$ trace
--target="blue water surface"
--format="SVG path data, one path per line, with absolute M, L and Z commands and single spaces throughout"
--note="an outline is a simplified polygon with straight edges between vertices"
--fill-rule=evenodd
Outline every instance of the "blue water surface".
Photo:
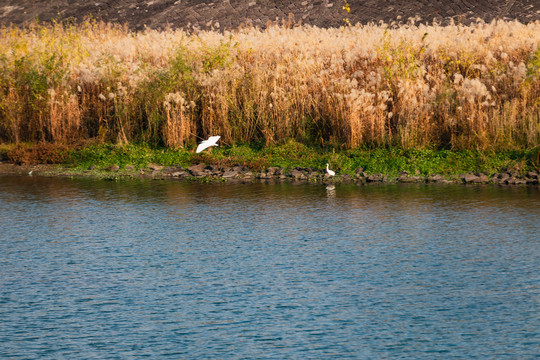
M 278 184 L 205 184 L 159 181 L 112 181 L 8 176 L 0 177 L 0 359 L 275 359 L 372 359 L 395 358 L 455 359 L 488 358 L 530 359 L 540 357 L 540 191 L 538 187 L 452 186 L 423 185 L 341 186 Z

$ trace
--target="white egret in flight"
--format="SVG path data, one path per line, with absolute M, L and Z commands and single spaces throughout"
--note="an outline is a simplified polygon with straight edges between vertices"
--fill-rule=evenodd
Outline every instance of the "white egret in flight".
M 329 169 L 329 165 L 327 162 L 326 167 L 326 171 L 329 176 L 335 176 L 335 172 L 334 171 Z
M 198 146 L 196 150 L 196 153 L 200 153 L 201 152 L 207 148 L 213 146 L 219 146 L 216 144 L 219 139 L 220 139 L 220 136 L 211 136 L 206 140 L 202 141 Z

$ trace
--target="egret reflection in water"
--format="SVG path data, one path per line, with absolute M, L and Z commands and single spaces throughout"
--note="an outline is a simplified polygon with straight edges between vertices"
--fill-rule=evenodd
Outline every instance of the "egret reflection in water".
M 326 188 L 327 196 L 330 197 L 335 197 L 336 195 L 336 188 L 334 184 L 329 184 L 331 185 L 327 185 Z

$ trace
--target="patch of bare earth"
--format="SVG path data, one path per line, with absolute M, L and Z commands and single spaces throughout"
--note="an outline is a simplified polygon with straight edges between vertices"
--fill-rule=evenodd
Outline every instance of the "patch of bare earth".
M 344 25 L 347 20 L 350 24 L 376 22 L 405 22 L 410 18 L 415 18 L 420 22 L 430 23 L 436 21 L 443 24 L 450 21 L 460 22 L 466 24 L 482 19 L 488 23 L 494 19 L 517 20 L 524 23 L 540 21 L 540 0 L 483 0 L 477 1 L 455 0 L 451 1 L 399 0 L 380 1 L 376 0 L 348 1 L 350 12 L 344 10 L 345 0 L 235 0 L 213 1 L 189 0 L 129 0 L 123 1 L 105 0 L 82 1 L 78 0 L 5 0 L 0 5 L 0 24 L 6 25 L 11 24 L 22 25 L 37 20 L 45 22 L 56 20 L 69 20 L 78 21 L 90 17 L 108 22 L 126 24 L 135 31 L 147 28 L 159 29 L 168 27 L 189 29 L 193 28 L 221 30 L 235 28 L 245 24 L 261 27 L 265 27 L 268 22 L 280 22 L 290 19 L 294 22 L 322 27 L 336 27 Z

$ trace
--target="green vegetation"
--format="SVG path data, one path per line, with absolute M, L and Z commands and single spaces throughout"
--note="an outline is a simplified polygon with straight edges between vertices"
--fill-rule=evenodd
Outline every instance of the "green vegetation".
M 438 174 L 450 176 L 467 172 L 495 173 L 505 170 L 524 171 L 540 169 L 540 23 L 526 25 L 502 21 L 467 25 L 431 26 L 408 24 L 393 29 L 384 24 L 323 29 L 308 27 L 271 26 L 267 29 L 245 28 L 228 33 L 209 31 L 190 33 L 178 30 L 131 32 L 125 28 L 103 23 L 32 25 L 24 29 L 0 27 L 0 159 L 23 164 L 62 164 L 78 169 L 107 170 L 114 165 L 124 169 L 144 169 L 150 164 L 189 166 L 200 162 L 225 166 L 244 165 L 256 171 L 271 167 L 323 169 L 327 162 L 342 175 L 363 168 L 366 173 L 394 176 L 403 171 L 420 175 Z M 220 147 L 196 155 L 193 149 L 199 139 L 220 134 Z M 344 10 L 349 11 L 349 4 L 344 0 Z
M 339 174 L 352 174 L 360 167 L 368 174 L 380 173 L 391 176 L 397 176 L 401 171 L 426 176 L 432 174 L 452 176 L 464 173 L 478 172 L 490 174 L 506 171 L 514 171 L 523 173 L 540 168 L 539 149 L 523 151 L 485 151 L 465 150 L 457 151 L 443 150 L 386 148 L 343 150 L 337 152 L 333 149 L 312 147 L 293 141 L 272 147 L 239 145 L 217 147 L 197 155 L 192 149 L 183 149 L 175 150 L 163 147 L 153 147 L 142 144 L 117 145 L 107 144 L 92 144 L 73 149 L 62 147 L 52 147 L 43 144 L 35 146 L 25 145 L 0 147 L 0 157 L 16 163 L 59 163 L 75 170 L 86 170 L 92 167 L 97 171 L 110 169 L 114 164 L 124 171 L 129 165 L 135 169 L 146 169 L 149 164 L 187 167 L 198 163 L 226 166 L 243 165 L 255 171 L 259 171 L 271 167 L 290 169 L 298 167 L 302 168 L 323 169 L 328 161 Z

